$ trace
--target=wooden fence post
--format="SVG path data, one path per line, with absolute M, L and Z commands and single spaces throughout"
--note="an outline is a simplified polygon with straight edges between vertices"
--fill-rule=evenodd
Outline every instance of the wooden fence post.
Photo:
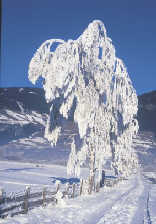
M 5 202 L 6 193 L 5 192 L 3 188 L 0 188 L 0 204 Z
M 26 187 L 26 190 L 24 200 L 24 207 L 23 205 L 24 209 L 24 213 L 27 213 L 28 211 L 28 200 L 30 193 L 30 187 Z
M 58 192 L 60 188 L 60 184 L 58 183 L 57 182 L 56 193 Z
M 83 189 L 83 179 L 81 179 L 80 182 L 80 197 L 82 195 Z
M 72 194 L 72 198 L 76 197 L 75 196 L 75 183 L 73 183 L 72 187 L 73 185 Z
M 70 186 L 68 182 L 66 185 L 66 190 L 67 194 L 69 192 L 69 188 Z
M 43 207 L 47 206 L 46 205 L 46 187 L 43 187 L 43 193 L 42 191 L 43 201 Z
M 102 171 L 100 185 L 100 187 L 103 187 L 105 183 L 105 171 L 103 169 Z
M 70 186 L 68 182 L 66 185 L 66 188 L 64 196 L 67 198 L 69 198 L 69 190 Z

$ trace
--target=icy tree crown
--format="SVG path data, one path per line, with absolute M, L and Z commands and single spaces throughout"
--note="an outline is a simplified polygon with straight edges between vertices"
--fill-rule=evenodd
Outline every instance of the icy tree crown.
M 74 161 L 70 157 L 68 166 L 70 172 L 72 166 L 76 171 L 89 158 L 94 160 L 95 167 L 100 170 L 108 158 L 111 158 L 112 165 L 116 173 L 121 173 L 126 175 L 137 165 L 137 160 L 131 147 L 133 135 L 137 132 L 138 128 L 137 121 L 134 119 L 137 112 L 137 96 L 127 72 L 126 68 L 121 59 L 115 57 L 115 49 L 110 38 L 107 36 L 105 27 L 101 21 L 95 20 L 88 27 L 77 40 L 70 40 L 66 41 L 58 39 L 53 39 L 45 41 L 36 52 L 29 65 L 29 79 L 34 84 L 40 76 L 45 80 L 43 85 L 47 102 L 52 102 L 50 115 L 45 132 L 45 136 L 52 144 L 56 144 L 61 131 L 60 119 L 60 115 L 67 119 L 72 116 L 73 122 L 77 123 L 79 131 L 79 135 L 82 142 L 81 149 L 72 150 Z M 58 45 L 55 51 L 51 51 L 55 43 Z

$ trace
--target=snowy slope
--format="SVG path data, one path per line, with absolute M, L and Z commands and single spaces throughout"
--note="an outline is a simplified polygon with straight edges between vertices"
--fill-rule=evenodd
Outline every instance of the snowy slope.
M 1 138 L 0 139 L 0 143 L 1 145 L 9 142 L 12 140 L 18 139 L 22 137 L 27 137 L 34 133 L 35 132 L 42 132 L 45 130 L 43 130 L 46 124 L 47 116 L 48 111 L 49 113 L 49 105 L 45 102 L 44 97 L 44 92 L 42 89 L 32 88 L 0 88 L 0 134 Z
M 155 133 L 149 132 L 140 132 L 137 137 L 133 140 L 134 144 L 133 145 L 138 155 L 139 161 L 144 171 L 150 172 L 155 172 L 156 170 L 156 140 Z
M 72 136 L 78 131 L 71 121 L 65 122 L 62 125 L 62 132 L 56 147 L 52 147 L 51 145 L 44 136 L 44 133 L 49 111 L 49 104 L 47 104 L 44 97 L 44 93 L 43 89 L 31 88 L 0 88 L 0 159 L 7 160 L 37 162 L 44 163 L 45 161 L 50 163 L 52 162 L 56 164 L 66 164 L 69 154 L 69 146 L 71 142 Z
M 10 87 L 8 88 L 0 88 L 0 110 L 7 109 L 13 111 L 23 111 L 25 112 L 36 111 L 40 113 L 48 113 L 49 111 L 49 106 L 46 102 L 44 96 L 44 90 L 40 88 L 19 87 Z
M 44 93 L 44 89 L 30 88 L 24 88 L 0 88 L 0 159 L 12 160 L 33 161 L 35 160 L 42 163 L 46 161 L 50 163 L 57 163 L 66 164 L 69 155 L 70 145 L 73 136 L 78 133 L 77 127 L 70 121 L 63 123 L 62 133 L 58 143 L 54 151 L 53 149 L 48 141 L 44 138 L 44 134 L 45 126 L 47 121 L 49 110 L 49 105 L 45 102 Z M 145 108 L 149 108 L 148 104 L 153 105 L 153 109 L 155 104 L 153 93 L 145 94 L 138 97 L 139 103 L 139 111 L 138 115 L 139 121 L 139 126 L 141 127 L 141 131 L 146 131 L 146 133 L 141 132 L 140 134 L 146 136 L 150 139 L 150 135 L 155 135 L 149 131 L 153 131 L 153 126 L 149 126 L 152 122 L 148 120 L 154 119 L 154 109 L 148 110 Z M 144 124 L 148 124 L 148 128 L 147 130 Z M 145 109 L 146 110 L 146 117 L 144 114 Z M 150 116 L 152 112 L 153 116 Z

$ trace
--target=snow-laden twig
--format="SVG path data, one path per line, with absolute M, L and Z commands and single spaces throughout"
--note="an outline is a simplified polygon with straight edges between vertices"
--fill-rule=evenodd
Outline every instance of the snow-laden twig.
M 104 25 L 101 21 L 95 20 L 88 27 L 78 39 L 65 41 L 52 39 L 44 42 L 36 52 L 29 65 L 29 78 L 34 84 L 40 76 L 44 79 L 43 88 L 44 86 L 46 101 L 52 103 L 50 114 L 45 131 L 45 137 L 50 141 L 52 145 L 55 145 L 61 133 L 61 118 L 71 119 L 78 124 L 79 137 L 82 141 L 81 147 L 74 142 L 75 146 L 75 151 L 72 149 L 68 164 L 68 171 L 73 171 L 76 175 L 80 175 L 80 166 L 89 161 L 90 173 L 90 181 L 95 177 L 95 170 L 99 170 L 99 179 L 104 165 L 108 159 L 112 161 L 111 165 L 114 170 L 116 175 L 121 175 L 126 176 L 130 174 L 133 169 L 137 168 L 137 159 L 131 146 L 133 136 L 138 132 L 138 125 L 135 118 L 137 111 L 138 102 L 136 93 L 133 87 L 125 66 L 122 60 L 116 57 L 115 50 L 111 40 L 107 35 Z M 53 53 L 51 49 L 54 43 L 60 43 Z

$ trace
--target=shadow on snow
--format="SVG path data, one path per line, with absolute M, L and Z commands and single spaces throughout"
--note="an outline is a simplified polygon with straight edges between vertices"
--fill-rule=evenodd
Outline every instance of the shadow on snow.
M 50 177 L 50 178 L 53 184 L 54 183 L 57 181 L 60 181 L 61 184 L 63 184 L 70 183 L 68 184 L 79 183 L 80 181 L 80 179 L 78 178 L 69 178 L 55 177 Z

